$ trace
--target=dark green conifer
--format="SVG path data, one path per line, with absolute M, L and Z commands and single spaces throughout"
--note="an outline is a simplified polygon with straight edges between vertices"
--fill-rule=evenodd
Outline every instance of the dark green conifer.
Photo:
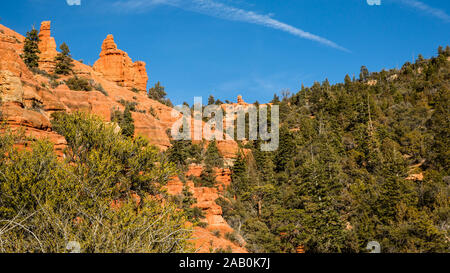
M 21 56 L 24 62 L 27 66 L 29 69 L 38 68 L 39 54 L 41 53 L 38 46 L 39 39 L 38 35 L 38 31 L 33 27 L 32 31 L 27 32 L 24 44 L 23 53 Z

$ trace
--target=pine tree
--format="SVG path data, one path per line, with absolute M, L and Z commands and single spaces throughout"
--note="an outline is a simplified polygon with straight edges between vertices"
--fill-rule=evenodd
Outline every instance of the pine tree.
M 185 168 L 187 164 L 187 160 L 189 156 L 187 149 L 191 144 L 192 143 L 188 140 L 180 140 L 176 141 L 171 141 L 172 146 L 167 150 L 168 156 L 170 161 L 175 163 L 180 168 Z
M 33 27 L 32 31 L 27 32 L 24 44 L 23 53 L 21 56 L 24 62 L 27 66 L 29 69 L 38 68 L 39 64 L 38 65 L 39 58 L 38 54 L 40 54 L 41 53 L 38 46 L 39 39 L 38 35 L 38 31 Z
M 111 117 L 111 121 L 116 122 L 119 126 L 121 129 L 122 135 L 130 137 L 133 137 L 135 131 L 134 120 L 133 120 L 129 105 L 126 105 L 124 112 L 119 111 L 121 110 L 116 110 L 112 113 Z
M 242 193 L 248 191 L 247 170 L 246 161 L 245 163 L 245 159 L 240 152 L 237 156 L 237 157 L 231 170 L 231 180 L 230 190 L 233 194 L 238 195 L 242 195 Z
M 280 99 L 278 95 L 276 94 L 274 94 L 274 96 L 271 102 L 271 103 L 275 104 L 279 104 L 280 103 Z
M 155 86 L 149 89 L 148 96 L 151 100 L 152 99 L 162 102 L 165 98 L 167 94 L 165 91 L 164 85 L 163 87 L 159 81 L 155 84 Z
M 204 169 L 203 169 L 201 174 L 200 176 L 200 180 L 201 186 L 206 187 L 214 187 L 216 184 L 217 183 L 215 173 L 212 166 L 207 164 L 206 164 Z
M 360 81 L 361 81 L 365 82 L 368 78 L 369 76 L 370 75 L 368 70 L 366 66 L 362 66 L 360 70 Z
M 158 81 L 155 85 L 155 86 L 149 89 L 148 93 L 148 97 L 151 99 L 158 101 L 163 104 L 170 107 L 173 107 L 173 105 L 170 99 L 168 98 L 166 98 L 167 93 L 165 91 L 165 87 L 161 85 L 162 84 Z
M 352 80 L 348 74 L 345 76 L 344 82 L 346 86 L 349 86 L 352 82 Z
M 73 65 L 74 67 L 73 61 L 71 57 L 69 48 L 66 43 L 63 43 L 60 47 L 61 52 L 55 57 L 56 64 L 55 68 L 55 72 L 56 74 L 65 75 L 69 75 L 72 71 Z
M 215 103 L 215 99 L 213 95 L 210 95 L 208 99 L 208 105 L 214 105 Z
M 207 149 L 205 153 L 205 164 L 212 167 L 222 168 L 224 164 L 223 159 L 223 158 L 220 154 L 219 150 L 218 150 L 216 141 L 214 140 L 210 142 Z
M 123 124 L 122 130 L 123 134 L 130 137 L 134 136 L 135 126 L 134 127 L 134 122 L 129 106 L 127 106 L 124 111 L 123 116 L 123 121 L 122 126 Z
M 280 132 L 280 143 L 278 151 L 277 149 L 277 154 L 274 158 L 276 168 L 275 166 L 277 172 L 284 171 L 288 163 L 292 161 L 293 156 L 296 151 L 295 147 L 294 138 L 292 134 L 291 134 L 286 126 L 282 126 Z
M 449 118 L 450 114 L 450 92 L 446 91 L 439 91 L 438 94 L 437 102 L 435 107 L 435 111 L 431 117 L 427 122 L 427 126 L 434 136 L 432 141 L 430 140 L 429 148 L 427 149 L 428 157 L 433 160 L 430 164 L 434 165 L 436 169 L 443 171 L 447 176 L 450 172 L 449 170 L 450 162 L 450 137 L 449 139 L 450 131 L 450 122 Z

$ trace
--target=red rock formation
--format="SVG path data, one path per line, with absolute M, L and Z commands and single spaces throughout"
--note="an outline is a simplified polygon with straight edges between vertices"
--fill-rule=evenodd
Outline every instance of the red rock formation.
M 186 185 L 192 193 L 197 202 L 191 206 L 200 208 L 203 212 L 205 216 L 204 222 L 208 225 L 204 228 L 196 227 L 193 237 L 195 238 L 194 242 L 199 252 L 208 252 L 217 250 L 230 248 L 235 253 L 246 253 L 247 251 L 241 246 L 235 244 L 224 238 L 226 234 L 234 231 L 225 220 L 222 215 L 222 208 L 215 202 L 221 195 L 225 189 L 231 182 L 231 173 L 230 169 L 221 169 L 215 168 L 216 178 L 219 190 L 217 188 L 199 187 L 195 187 L 193 181 L 188 181 Z M 177 177 L 173 177 L 168 183 L 166 187 L 168 195 L 177 195 L 181 194 L 184 187 L 183 182 Z M 202 165 L 191 165 L 185 175 L 188 179 L 191 176 L 200 177 L 203 169 Z M 246 242 L 242 239 L 243 246 Z
M 247 105 L 247 102 L 246 104 L 242 97 L 242 95 L 239 95 L 237 98 L 237 104 L 242 105 Z
M 31 73 L 19 56 L 22 52 L 24 37 L 5 27 L 0 24 L 0 71 L 10 71 L 2 73 L 2 79 L 0 83 L 1 96 L 4 102 L 13 101 L 28 109 L 36 102 L 43 105 L 42 114 L 48 119 L 51 113 L 55 111 L 69 111 L 83 110 L 96 114 L 109 121 L 112 109 L 117 108 L 123 110 L 123 106 L 117 101 L 121 100 L 138 102 L 137 109 L 147 113 L 136 112 L 132 113 L 135 121 L 136 135 L 141 135 L 149 139 L 151 143 L 163 149 L 167 149 L 170 145 L 170 141 L 167 132 L 178 118 L 172 116 L 172 108 L 148 98 L 145 92 L 135 93 L 128 89 L 134 87 L 144 89 L 148 78 L 145 71 L 145 64 L 141 62 L 132 62 L 125 52 L 118 50 L 111 35 L 103 43 L 101 56 L 93 68 L 74 60 L 74 73 L 79 77 L 83 77 L 101 85 L 107 91 L 108 96 L 94 90 L 90 92 L 71 91 L 63 84 L 55 88 L 50 88 L 49 79 L 41 75 Z M 46 21 L 41 24 L 39 47 L 41 51 L 40 68 L 51 72 L 54 68 L 54 58 L 57 54 L 55 40 L 51 35 L 50 22 Z M 218 149 L 230 165 L 237 151 L 237 144 L 233 141 L 218 141 Z M 69 77 L 61 77 L 58 81 L 64 81 Z M 122 82 L 127 88 L 116 85 Z M 151 107 L 155 115 L 150 114 Z
M 118 49 L 116 44 L 115 44 L 113 35 L 108 35 L 104 41 L 102 46 L 102 50 L 100 54 L 100 58 L 93 66 L 94 70 L 101 73 L 105 79 L 115 82 L 119 85 L 130 89 L 135 88 L 142 92 L 146 92 L 148 78 L 144 62 L 138 61 L 133 63 L 131 59 L 126 52 Z
M 56 49 L 56 44 L 55 40 L 51 35 L 51 21 L 45 21 L 41 23 L 39 35 L 39 49 L 41 53 L 39 55 L 40 58 L 39 63 L 39 68 L 48 72 L 53 72 L 56 61 L 55 63 L 55 58 L 58 53 Z
M 234 253 L 246 253 L 248 252 L 245 248 L 241 246 L 231 242 L 220 235 L 220 237 L 215 235 L 208 230 L 200 227 L 195 227 L 193 236 L 196 252 L 201 253 L 206 253 L 215 252 L 221 250 L 226 250 L 230 249 Z
M 132 63 L 126 53 L 117 49 L 112 37 L 108 37 L 103 44 L 101 58 L 93 68 L 74 60 L 74 74 L 101 85 L 107 94 L 94 90 L 89 92 L 75 91 L 71 90 L 62 82 L 73 76 L 62 76 L 58 80 L 61 84 L 55 88 L 51 87 L 49 78 L 39 74 L 33 74 L 24 63 L 20 56 L 23 50 L 24 37 L 5 27 L 0 24 L 0 98 L 2 102 L 0 109 L 9 127 L 14 130 L 23 129 L 31 141 L 39 139 L 48 139 L 54 144 L 57 154 L 61 155 L 66 145 L 64 137 L 52 131 L 50 116 L 54 111 L 64 111 L 71 112 L 79 110 L 93 113 L 103 118 L 106 122 L 110 121 L 111 111 L 116 108 L 125 109 L 118 101 L 122 100 L 138 102 L 137 109 L 141 111 L 132 113 L 135 124 L 136 134 L 144 136 L 153 144 L 162 149 L 167 149 L 170 145 L 170 140 L 166 133 L 172 126 L 178 118 L 172 116 L 173 109 L 156 101 L 149 99 L 145 92 L 135 93 L 129 89 L 135 87 L 144 90 L 147 83 L 147 76 L 145 70 L 145 64 L 141 62 Z M 213 251 L 220 248 L 225 249 L 229 246 L 236 252 L 245 252 L 245 249 L 225 239 L 225 233 L 233 231 L 223 218 L 221 207 L 217 205 L 215 201 L 231 181 L 229 169 L 216 169 L 219 190 L 215 189 L 195 187 L 192 181 L 186 182 L 197 201 L 195 205 L 201 208 L 205 213 L 208 226 L 204 229 L 196 227 L 194 235 L 196 246 L 203 252 L 209 252 L 213 241 Z M 39 47 L 41 51 L 39 64 L 41 69 L 51 72 L 54 68 L 54 58 L 57 54 L 55 40 L 50 35 L 50 22 L 43 22 L 41 26 Z M 237 151 L 237 144 L 233 141 L 218 141 L 218 149 L 226 158 L 230 159 L 234 157 Z M 184 186 L 180 179 L 174 178 L 167 187 L 170 194 L 180 194 Z M 202 166 L 191 166 L 188 175 L 201 176 Z M 221 239 L 212 233 L 217 230 L 221 233 Z M 124 87 L 118 86 L 117 83 L 123 83 Z M 22 147 L 28 143 L 21 143 Z M 149 113 L 152 108 L 153 114 Z

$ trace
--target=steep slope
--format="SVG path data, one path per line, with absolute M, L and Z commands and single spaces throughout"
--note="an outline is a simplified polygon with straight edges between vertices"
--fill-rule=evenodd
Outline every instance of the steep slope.
M 239 243 L 231 241 L 227 239 L 227 234 L 231 234 L 234 230 L 230 227 L 223 217 L 222 209 L 215 201 L 224 194 L 225 188 L 229 186 L 231 182 L 231 173 L 230 169 L 221 169 L 215 168 L 216 178 L 218 184 L 218 188 L 200 187 L 196 187 L 193 181 L 187 180 L 185 184 L 197 202 L 191 206 L 199 208 L 203 211 L 205 218 L 202 222 L 207 225 L 204 227 L 195 227 L 193 236 L 196 249 L 200 252 L 214 252 L 222 250 L 228 250 L 234 253 L 247 253 L 245 247 L 245 241 L 239 237 Z M 177 177 L 173 177 L 169 182 L 166 188 L 168 193 L 174 196 L 182 194 L 184 183 Z M 186 178 L 193 177 L 200 177 L 203 170 L 203 166 L 193 164 L 185 174 Z
M 149 99 L 144 91 L 148 79 L 143 62 L 132 62 L 126 53 L 118 49 L 111 35 L 106 38 L 103 44 L 99 59 L 93 67 L 74 61 L 74 72 L 75 76 L 86 79 L 102 87 L 107 92 L 91 91 L 87 92 L 70 90 L 63 82 L 70 77 L 64 76 L 57 79 L 59 86 L 52 88 L 52 79 L 47 73 L 52 72 L 55 64 L 54 58 L 57 53 L 55 40 L 50 34 L 50 22 L 43 22 L 41 26 L 39 47 L 41 51 L 39 65 L 40 73 L 34 74 L 28 70 L 20 57 L 22 51 L 24 37 L 5 27 L 0 25 L 0 48 L 2 79 L 1 84 L 5 90 L 2 95 L 3 106 L 9 119 L 14 119 L 20 116 L 23 120 L 16 125 L 28 124 L 29 129 L 40 130 L 39 135 L 43 136 L 51 134 L 51 127 L 48 121 L 51 113 L 55 111 L 68 111 L 85 110 L 100 116 L 110 122 L 111 113 L 113 109 L 125 109 L 119 101 L 135 102 L 137 110 L 132 113 L 135 123 L 136 135 L 142 135 L 149 139 L 151 143 L 163 149 L 170 147 L 170 140 L 166 133 L 178 118 L 172 116 L 173 109 L 154 100 Z M 232 141 L 218 143 L 219 148 L 225 157 L 230 158 L 234 157 L 238 146 Z M 33 102 L 41 103 L 43 107 L 34 113 L 29 113 Z M 32 122 L 32 117 L 40 122 Z M 6 88 L 12 89 L 6 92 Z M 137 90 L 141 92 L 132 92 Z
M 40 52 L 39 69 L 32 72 L 27 67 L 21 57 L 25 37 L 5 27 L 0 24 L 0 92 L 1 106 L 0 111 L 8 126 L 15 130 L 22 130 L 29 137 L 29 141 L 46 138 L 55 144 L 55 151 L 61 155 L 66 145 L 65 138 L 53 131 L 50 121 L 50 115 L 55 112 L 62 111 L 71 112 L 80 110 L 95 114 L 103 118 L 107 122 L 111 121 L 111 113 L 116 109 L 124 110 L 123 102 L 131 102 L 136 104 L 136 110 L 132 112 L 136 135 L 144 136 L 153 144 L 163 150 L 167 149 L 171 144 L 167 131 L 171 129 L 178 116 L 172 116 L 173 109 L 157 101 L 149 99 L 145 91 L 148 79 L 144 62 L 132 62 L 130 57 L 123 51 L 119 50 L 112 36 L 108 35 L 102 46 L 99 60 L 91 67 L 80 62 L 74 61 L 73 76 L 60 76 L 56 79 L 52 74 L 56 63 L 55 58 L 58 53 L 55 40 L 51 35 L 51 23 L 47 21 L 41 24 L 39 35 L 39 46 Z M 235 252 L 245 252 L 245 249 L 235 245 L 225 239 L 213 235 L 214 225 L 225 224 L 220 230 L 233 231 L 221 217 L 222 212 L 220 207 L 213 202 L 218 196 L 216 189 L 200 188 L 192 188 L 194 194 L 203 210 L 207 212 L 209 226 L 205 229 L 197 228 L 194 236 L 196 244 L 201 252 L 207 252 L 211 250 L 210 242 L 213 242 L 213 249 L 224 249 L 230 245 Z M 64 82 L 74 76 L 86 79 L 99 90 L 87 91 L 72 91 Z M 233 141 L 218 141 L 217 145 L 222 155 L 229 160 L 235 157 L 237 150 L 237 144 Z M 223 170 L 217 179 L 221 181 L 229 181 L 229 171 Z M 27 146 L 28 142 L 21 145 Z

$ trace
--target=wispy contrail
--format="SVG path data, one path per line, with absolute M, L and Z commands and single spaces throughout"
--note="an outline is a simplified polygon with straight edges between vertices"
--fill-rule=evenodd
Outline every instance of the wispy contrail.
M 414 0 L 394 0 L 408 6 L 412 7 L 421 11 L 428 14 L 440 19 L 446 22 L 450 22 L 450 15 L 447 14 L 444 10 L 432 7 L 420 1 Z
M 349 50 L 327 39 L 274 19 L 269 15 L 265 15 L 230 6 L 222 3 L 211 0 L 146 0 L 129 0 L 125 1 L 117 1 L 112 5 L 123 10 L 138 11 L 160 4 L 164 4 L 211 16 L 228 20 L 244 22 L 265 26 L 274 29 L 280 30 L 302 38 L 314 41 L 330 47 L 338 49 L 346 52 L 350 52 Z

